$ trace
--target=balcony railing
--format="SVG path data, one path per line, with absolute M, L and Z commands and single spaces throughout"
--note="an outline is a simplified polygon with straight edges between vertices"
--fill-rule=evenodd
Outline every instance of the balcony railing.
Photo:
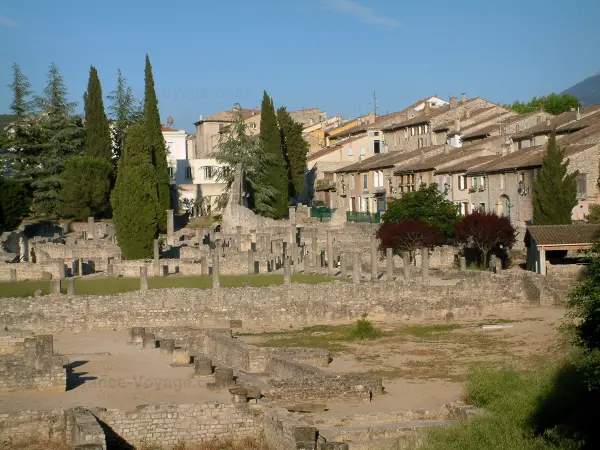
M 350 222 L 376 223 L 380 223 L 381 219 L 381 213 L 355 212 L 348 211 L 346 214 L 347 221 Z
M 312 207 L 310 210 L 310 216 L 314 218 L 317 218 L 322 222 L 330 221 L 332 216 L 335 211 L 335 209 L 334 209 L 321 206 L 317 207 Z

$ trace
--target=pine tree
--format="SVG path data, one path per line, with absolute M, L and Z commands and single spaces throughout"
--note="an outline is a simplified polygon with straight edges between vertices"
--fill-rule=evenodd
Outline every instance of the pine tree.
M 171 205 L 171 192 L 170 177 L 168 172 L 167 155 L 166 147 L 164 137 L 162 134 L 160 117 L 158 107 L 158 102 L 155 91 L 151 64 L 148 55 L 146 55 L 145 76 L 144 120 L 148 142 L 151 150 L 152 160 L 156 174 L 156 185 L 158 202 L 157 205 L 157 211 L 159 230 L 166 231 L 166 210 L 170 209 Z
M 277 192 L 276 195 L 265 200 L 272 211 L 267 215 L 273 218 L 278 219 L 284 217 L 287 213 L 287 209 L 289 201 L 287 168 L 285 162 L 282 150 L 281 139 L 273 102 L 265 90 L 263 98 L 261 111 L 260 134 L 260 138 L 264 151 L 272 155 L 273 162 L 266 171 L 264 179 L 265 185 Z
M 570 224 L 573 207 L 577 205 L 576 190 L 576 180 L 577 172 L 567 174 L 569 160 L 564 160 L 564 154 L 556 142 L 555 130 L 553 131 L 548 141 L 546 152 L 542 164 L 533 183 L 533 222 L 537 225 L 560 224 Z
M 151 157 L 151 150 L 147 137 L 147 127 L 141 123 L 137 123 L 130 126 L 123 153 L 118 164 L 117 179 L 115 187 L 111 195 L 111 203 L 113 210 L 113 220 L 119 245 L 123 252 L 125 259 L 139 259 L 152 257 L 153 251 L 153 240 L 157 234 L 157 206 L 156 176 Z
M 119 69 L 116 89 L 110 93 L 107 97 L 111 102 L 109 109 L 113 125 L 111 129 L 113 148 L 114 162 L 117 163 L 124 147 L 127 128 L 138 119 L 142 116 L 131 88 L 127 86 L 127 80 L 122 74 L 121 70 Z
M 52 64 L 49 70 L 47 84 L 43 96 L 37 98 L 41 112 L 35 120 L 35 128 L 39 127 L 39 151 L 37 155 L 36 174 L 32 182 L 33 192 L 33 206 L 36 213 L 52 217 L 57 215 L 59 207 L 59 200 L 60 178 L 65 162 L 72 156 L 81 153 L 83 146 L 84 131 L 81 117 L 71 115 L 77 103 L 67 101 L 68 93 L 63 78 L 56 66 Z
M 112 156 L 110 131 L 108 121 L 105 113 L 101 85 L 96 68 L 91 65 L 87 90 L 84 96 L 85 118 L 85 153 L 90 156 L 104 159 L 110 161 Z
M 290 197 L 297 199 L 302 194 L 306 169 L 306 158 L 309 149 L 308 144 L 302 135 L 303 126 L 299 123 L 295 122 L 285 107 L 280 107 L 277 112 L 277 118 L 280 130 L 283 151 L 288 170 Z

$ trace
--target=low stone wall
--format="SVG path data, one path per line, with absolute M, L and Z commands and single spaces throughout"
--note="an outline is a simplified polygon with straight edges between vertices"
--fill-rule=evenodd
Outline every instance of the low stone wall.
M 208 330 L 204 340 L 204 344 L 201 348 L 203 353 L 227 365 L 246 372 L 263 372 L 267 363 L 269 357 L 268 352 L 261 348 L 233 339 L 225 334 Z
M 48 441 L 55 441 L 58 443 L 64 443 L 69 439 L 72 433 L 72 421 L 69 421 L 67 411 L 58 409 L 57 410 L 35 411 L 29 410 L 12 413 L 0 413 L 0 448 L 5 449 L 23 448 L 20 446 L 30 445 L 35 442 Z
M 299 284 L 250 288 L 194 289 L 167 289 L 129 292 L 116 295 L 96 296 L 78 296 L 50 295 L 42 297 L 0 298 L 0 327 L 13 331 L 51 332 L 64 330 L 79 331 L 102 329 L 126 329 L 136 326 L 166 327 L 171 326 L 220 327 L 228 326 L 231 319 L 241 319 L 246 323 L 275 326 L 293 324 L 297 326 L 355 320 L 365 312 L 374 320 L 393 317 L 412 316 L 445 318 L 450 311 L 455 317 L 479 315 L 487 309 L 532 302 L 544 304 L 546 297 L 537 292 L 525 289 L 527 280 L 542 284 L 546 281 L 525 273 L 517 275 L 505 272 L 499 275 L 485 273 L 469 276 L 453 285 L 425 285 L 415 282 L 379 282 L 356 285 L 339 281 L 314 285 Z
M 210 403 L 172 405 L 168 404 L 148 405 L 138 406 L 135 410 L 102 409 L 92 410 L 98 419 L 113 430 L 117 435 L 131 445 L 135 446 L 143 444 L 158 446 L 171 447 L 181 442 L 197 443 L 219 439 L 241 440 L 245 438 L 259 439 L 262 432 L 262 417 L 260 413 L 251 410 L 243 405 Z M 107 439 L 109 449 L 113 443 Z
M 64 367 L 62 358 L 58 356 L 40 357 L 5 356 L 0 358 L 0 392 L 7 392 L 23 390 L 33 390 L 66 391 L 66 371 Z
M 264 348 L 273 356 L 282 358 L 318 367 L 328 367 L 330 360 L 330 353 L 327 349 L 317 348 L 286 347 L 285 347 L 279 348 Z
M 298 362 L 279 356 L 271 356 L 268 361 L 264 370 L 266 372 L 271 376 L 279 378 L 289 378 L 317 375 L 322 373 L 314 367 L 304 363 Z
M 38 264 L 29 262 L 11 263 L 0 263 L 0 281 L 11 281 L 11 270 L 16 270 L 17 281 L 34 280 L 41 280 L 48 276 L 43 273 L 49 274 L 54 279 L 60 277 L 60 266 L 65 264 L 60 261 L 47 261 Z
M 285 450 L 308 449 L 315 448 L 317 436 L 317 429 L 300 420 L 300 419 L 284 409 L 273 407 L 265 407 L 263 421 L 263 435 L 265 442 L 269 449 L 276 450 Z M 306 446 L 300 446 L 303 442 Z M 305 444 L 312 444 L 312 446 Z
M 34 249 L 36 257 L 36 261 L 41 262 L 51 259 L 59 259 L 72 260 L 82 258 L 82 259 L 97 260 L 112 258 L 120 259 L 121 255 L 121 251 L 117 244 L 102 241 L 95 243 L 87 241 L 76 241 L 76 243 L 62 244 L 51 243 L 37 244 Z

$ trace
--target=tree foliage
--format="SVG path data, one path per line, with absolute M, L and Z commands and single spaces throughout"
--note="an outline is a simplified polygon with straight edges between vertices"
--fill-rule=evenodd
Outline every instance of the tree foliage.
M 66 161 L 71 157 L 82 152 L 84 133 L 81 117 L 72 116 L 76 103 L 68 102 L 68 92 L 61 74 L 55 65 L 51 64 L 48 74 L 47 84 L 42 96 L 36 99 L 41 112 L 30 121 L 30 132 L 36 135 L 37 144 L 34 151 L 35 173 L 31 184 L 33 188 L 33 206 L 36 213 L 52 217 L 57 217 L 60 201 L 59 197 L 60 183 L 60 176 Z
M 88 156 L 105 159 L 110 162 L 112 155 L 112 146 L 109 125 L 104 108 L 101 85 L 96 68 L 91 65 L 87 90 L 84 96 L 85 121 L 84 125 L 85 131 L 85 152 Z
M 234 122 L 230 126 L 225 133 L 220 136 L 219 151 L 212 155 L 218 162 L 227 166 L 217 169 L 217 180 L 226 183 L 226 192 L 230 193 L 235 177 L 237 168 L 241 169 L 242 177 L 240 190 L 247 194 L 248 206 L 260 215 L 272 217 L 277 211 L 271 206 L 278 192 L 265 182 L 265 178 L 268 168 L 276 161 L 276 157 L 270 153 L 265 153 L 259 136 L 253 136 L 248 133 L 248 127 L 243 118 L 241 111 L 241 106 L 237 105 L 239 111 Z
M 60 193 L 61 205 L 60 211 L 62 216 L 83 220 L 90 216 L 101 217 L 106 217 L 110 215 L 110 193 L 112 184 L 113 170 L 112 164 L 104 158 L 88 156 L 76 156 L 67 161 L 61 177 L 61 189 Z
M 387 210 L 382 216 L 383 222 L 398 222 L 406 219 L 417 220 L 440 231 L 447 237 L 452 236 L 455 225 L 458 219 L 458 206 L 446 199 L 444 194 L 440 192 L 436 184 L 426 185 L 422 183 L 418 190 L 405 193 L 401 198 L 397 199 L 389 205 Z
M 297 199 L 302 194 L 306 169 L 306 160 L 309 149 L 308 142 L 304 139 L 302 134 L 303 128 L 302 124 L 295 122 L 285 107 L 280 107 L 277 111 L 277 119 L 280 130 L 282 149 L 288 170 L 289 184 L 289 195 L 293 198 Z
M 516 241 L 516 232 L 508 217 L 503 216 L 499 216 L 491 212 L 481 212 L 477 211 L 463 217 L 455 226 L 455 237 L 457 241 L 467 246 L 478 249 L 481 253 L 482 257 L 481 261 L 483 267 L 486 264 L 489 251 L 496 249 L 510 249 Z
M 158 107 L 158 100 L 156 96 L 151 63 L 148 55 L 146 55 L 145 74 L 144 117 L 144 123 L 146 127 L 146 136 L 147 142 L 151 149 L 152 161 L 156 173 L 155 177 L 158 203 L 157 210 L 159 231 L 166 231 L 167 212 L 166 211 L 171 208 L 171 188 L 170 177 L 168 172 L 167 153 L 164 137 L 162 134 L 160 117 Z
M 416 250 L 425 247 L 432 249 L 435 246 L 444 244 L 444 235 L 434 227 L 423 223 L 419 220 L 411 219 L 401 219 L 403 220 L 391 222 L 392 221 L 383 222 L 379 227 L 376 233 L 380 243 L 378 248 L 384 256 L 387 248 L 392 248 L 393 253 L 400 256 L 405 252 L 409 252 L 412 261 L 414 259 Z
M 567 173 L 569 161 L 564 159 L 564 153 L 557 144 L 554 130 L 549 139 L 545 155 L 542 164 L 532 185 L 533 195 L 533 220 L 535 225 L 562 224 L 571 224 L 572 208 L 577 205 L 576 181 L 577 171 L 570 174 Z
M 570 111 L 572 108 L 576 108 L 580 106 L 578 99 L 572 95 L 568 94 L 560 95 L 553 93 L 538 98 L 534 97 L 527 103 L 516 101 L 511 105 L 504 105 L 520 114 L 530 113 L 538 111 L 542 108 L 548 113 L 555 115 Z
M 288 172 L 282 150 L 281 137 L 277 122 L 273 101 L 265 91 L 263 97 L 261 112 L 260 133 L 260 139 L 264 152 L 271 155 L 272 161 L 266 171 L 264 179 L 264 185 L 273 195 L 265 198 L 255 197 L 255 206 L 258 211 L 263 211 L 261 214 L 277 219 L 284 217 L 286 215 L 289 201 L 289 189 Z
M 111 203 L 113 211 L 113 220 L 119 245 L 123 252 L 125 259 L 133 259 L 150 258 L 153 254 L 153 240 L 157 234 L 157 203 L 156 174 L 152 161 L 152 149 L 147 139 L 147 127 L 143 124 L 134 124 L 129 129 L 123 153 L 119 161 L 115 187 L 111 195 Z
M 31 201 L 29 192 L 23 184 L 12 179 L 0 177 L 0 230 L 10 231 L 18 228 L 22 221 L 29 213 Z
M 113 158 L 116 164 L 122 153 L 124 146 L 127 128 L 142 116 L 142 112 L 140 107 L 133 94 L 132 88 L 127 86 L 127 80 L 122 74 L 120 68 L 118 72 L 116 89 L 110 93 L 107 97 L 111 102 L 109 108 L 109 115 L 113 123 L 111 134 L 113 145 Z

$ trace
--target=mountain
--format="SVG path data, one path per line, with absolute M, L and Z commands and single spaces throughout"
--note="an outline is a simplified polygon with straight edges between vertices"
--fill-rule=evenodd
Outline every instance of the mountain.
M 585 107 L 594 104 L 600 104 L 600 73 L 599 73 L 576 84 L 562 92 L 561 94 L 570 94 L 576 97 Z

